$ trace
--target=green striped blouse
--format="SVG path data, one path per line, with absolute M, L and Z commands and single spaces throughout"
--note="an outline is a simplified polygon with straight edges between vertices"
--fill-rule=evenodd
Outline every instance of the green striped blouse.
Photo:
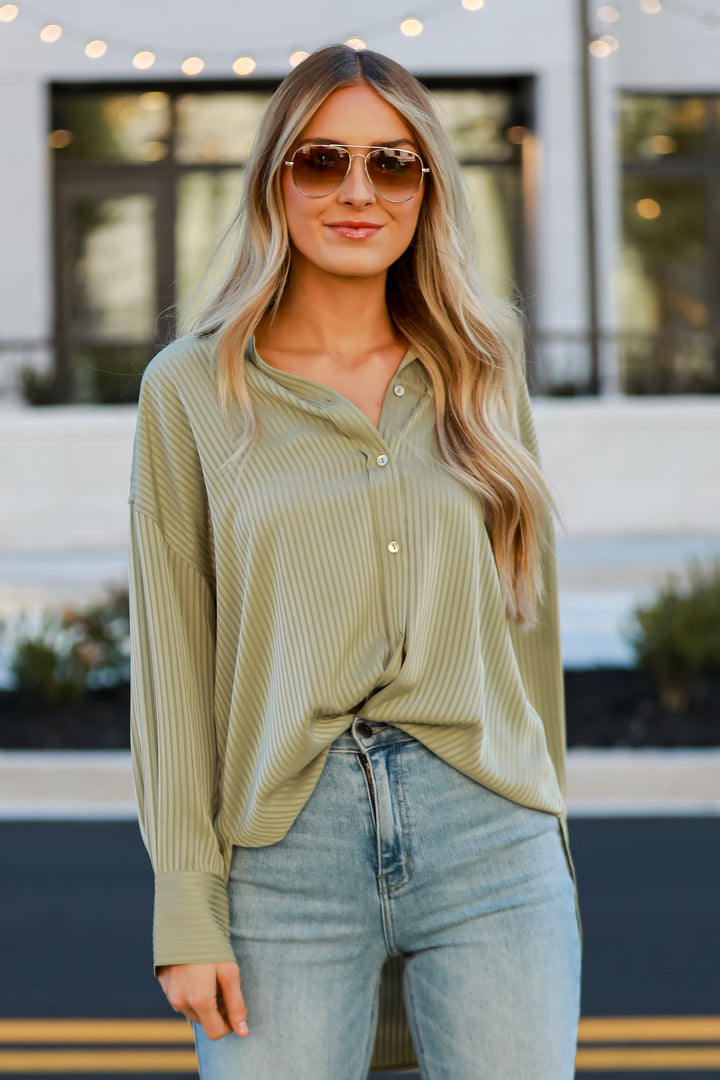
M 334 739 L 350 726 L 354 715 L 393 724 L 420 741 L 455 768 L 511 800 L 557 815 L 573 880 L 564 803 L 565 725 L 553 539 L 544 558 L 548 594 L 535 629 L 518 629 L 505 615 L 493 556 L 478 498 L 446 471 L 435 450 L 431 385 L 421 360 L 407 352 L 388 388 L 377 427 L 342 394 L 318 382 L 273 368 L 250 347 L 245 371 L 260 423 L 259 440 L 238 469 L 225 467 L 243 423 L 238 408 L 225 418 L 217 401 L 213 336 L 187 335 L 158 352 L 145 371 L 139 400 L 130 492 L 131 708 L 133 767 L 141 830 L 155 873 L 154 964 L 231 960 L 226 884 L 232 845 L 263 846 L 282 840 L 315 787 Z M 527 392 L 518 405 L 525 446 L 538 454 Z

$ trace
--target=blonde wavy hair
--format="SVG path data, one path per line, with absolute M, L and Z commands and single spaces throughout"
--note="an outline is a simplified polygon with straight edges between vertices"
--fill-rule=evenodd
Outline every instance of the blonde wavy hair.
M 234 400 L 242 412 L 244 432 L 230 460 L 244 456 L 257 438 L 258 422 L 245 379 L 246 348 L 262 317 L 273 309 L 283 295 L 290 267 L 290 246 L 281 188 L 281 169 L 289 148 L 325 99 L 335 90 L 365 82 L 398 112 L 412 132 L 430 171 L 413 242 L 388 272 L 386 296 L 390 316 L 398 332 L 415 351 L 432 380 L 437 448 L 446 469 L 481 499 L 507 613 L 515 622 L 532 624 L 542 595 L 541 554 L 545 521 L 554 504 L 533 454 L 521 444 L 517 403 L 525 376 L 524 319 L 518 306 L 492 292 L 474 269 L 470 241 L 473 231 L 460 171 L 446 134 L 422 85 L 399 64 L 373 51 L 332 44 L 315 51 L 286 77 L 273 95 L 256 136 L 246 169 L 244 191 L 238 212 L 216 247 L 194 297 L 198 296 L 227 243 L 233 244 L 232 269 L 197 310 L 183 319 L 180 333 L 217 334 L 216 353 L 219 398 L 226 414 Z

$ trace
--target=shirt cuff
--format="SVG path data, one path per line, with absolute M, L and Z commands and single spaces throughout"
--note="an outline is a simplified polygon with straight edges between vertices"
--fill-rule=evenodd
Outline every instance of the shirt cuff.
M 211 873 L 193 871 L 159 872 L 155 877 L 155 895 L 153 941 L 154 966 L 186 963 L 216 963 L 236 960 L 230 941 L 229 926 L 229 907 L 226 885 L 221 877 Z

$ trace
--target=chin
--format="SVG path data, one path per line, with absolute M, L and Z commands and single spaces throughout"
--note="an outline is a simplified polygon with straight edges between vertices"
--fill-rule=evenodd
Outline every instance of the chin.
M 358 277 L 375 277 L 384 275 L 395 260 L 391 258 L 378 258 L 377 253 L 369 252 L 348 252 L 346 257 L 338 257 L 316 260 L 315 265 L 328 272 L 339 276 Z

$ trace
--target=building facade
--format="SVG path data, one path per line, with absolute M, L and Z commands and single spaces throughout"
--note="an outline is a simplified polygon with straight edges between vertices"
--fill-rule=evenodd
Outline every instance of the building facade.
M 126 3 L 99 8 L 88 0 L 75 0 L 70 23 L 57 5 L 57 30 L 32 8 L 0 3 L 0 402 L 20 427 L 31 444 L 42 413 L 30 404 L 126 406 L 128 431 L 140 376 L 146 362 L 175 333 L 175 314 L 189 303 L 216 242 L 233 217 L 253 136 L 269 94 L 289 69 L 291 54 L 354 37 L 400 61 L 427 84 L 451 133 L 474 209 L 479 267 L 494 289 L 517 300 L 527 316 L 529 373 L 540 426 L 547 428 L 546 457 L 557 464 L 570 505 L 581 507 L 588 460 L 602 448 L 611 402 L 643 397 L 636 410 L 620 407 L 614 436 L 622 444 L 624 424 L 645 424 L 647 465 L 625 471 L 647 498 L 649 470 L 664 437 L 652 411 L 673 402 L 673 429 L 693 464 L 717 455 L 720 378 L 720 15 L 713 0 L 617 0 L 612 6 L 573 0 L 425 0 L 413 14 L 405 0 L 368 0 L 359 8 L 318 0 L 305 5 L 211 0 L 203 6 Z M 660 532 L 684 525 L 659 490 L 657 508 L 639 519 L 633 491 L 625 499 L 634 532 L 646 517 Z M 576 469 L 559 450 L 569 422 L 579 443 Z M 705 500 L 700 527 L 720 529 L 720 508 Z M 578 395 L 605 405 L 576 425 Z M 127 434 L 118 441 L 116 474 L 123 474 Z M 698 469 L 677 479 L 687 501 Z M 56 431 L 84 422 L 55 417 Z M 72 439 L 58 433 L 59 461 Z M 594 531 L 579 512 L 575 529 Z M 18 545 L 31 525 L 7 539 Z M 617 446 L 611 468 L 623 470 Z M 608 531 L 626 527 L 608 518 Z

